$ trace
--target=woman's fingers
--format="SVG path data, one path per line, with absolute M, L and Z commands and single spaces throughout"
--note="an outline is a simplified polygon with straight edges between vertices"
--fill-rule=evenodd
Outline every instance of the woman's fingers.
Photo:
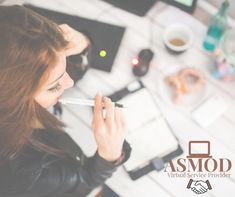
M 114 123 L 114 115 L 115 109 L 113 108 L 115 108 L 113 103 L 112 103 L 111 99 L 107 98 L 109 97 L 104 97 L 103 102 L 104 100 L 104 106 L 106 111 L 106 115 L 105 120 L 109 127 L 113 127 Z
M 82 52 L 87 46 L 88 48 L 89 42 L 89 41 L 85 35 L 78 31 L 72 28 L 66 24 L 61 24 L 63 25 L 59 25 L 64 35 L 65 40 L 67 40 L 69 42 L 67 47 L 66 50 L 66 56 L 68 56 L 78 54 Z
M 104 122 L 103 118 L 102 109 L 103 111 L 102 97 L 101 93 L 97 93 L 97 95 L 95 97 L 94 113 L 94 118 L 93 123 L 97 124 L 102 123 Z
M 126 125 L 125 119 L 124 115 L 122 111 L 119 107 L 115 107 L 110 98 L 104 97 L 103 102 L 104 100 L 104 105 L 106 110 L 106 114 L 105 121 L 110 127 L 114 127 L 115 126 L 120 129 L 125 127 Z
M 122 127 L 121 120 L 121 109 L 119 107 L 115 107 L 115 118 L 114 116 L 115 122 L 116 124 L 119 129 Z
M 59 25 L 60 29 L 64 32 L 62 33 L 67 33 L 69 30 L 69 26 L 66 24 L 61 24 Z
M 117 160 L 120 156 L 122 151 L 123 143 L 126 135 L 125 122 L 124 117 L 122 113 L 120 108 L 116 108 L 112 102 L 109 98 L 105 97 L 102 100 L 102 95 L 98 94 L 97 94 L 95 98 L 94 116 L 93 121 L 93 127 L 94 133 L 98 148 L 98 152 L 100 156 L 108 161 L 113 161 Z M 106 114 L 104 119 L 103 114 L 103 109 L 105 109 Z
M 123 128 L 125 129 L 126 127 L 126 120 L 123 112 L 121 109 L 120 114 L 120 116 L 122 127 Z
M 117 107 L 115 107 L 113 102 L 107 97 L 103 97 L 102 99 L 102 95 L 98 93 L 95 98 L 94 116 L 93 121 L 93 125 L 97 127 L 99 125 L 104 122 L 107 128 L 107 131 L 112 133 L 116 131 L 125 130 L 126 126 L 125 118 L 123 113 L 121 109 Z M 103 108 L 105 108 L 105 119 L 103 116 Z

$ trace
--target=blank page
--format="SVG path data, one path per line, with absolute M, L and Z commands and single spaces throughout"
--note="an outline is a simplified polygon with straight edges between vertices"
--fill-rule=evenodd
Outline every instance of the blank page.
M 127 126 L 129 131 L 132 131 L 138 128 L 159 116 L 161 116 L 161 113 L 154 102 L 152 97 L 149 93 L 147 89 L 144 88 L 140 90 L 125 97 L 118 102 L 124 104 L 124 106 L 127 106 L 127 109 L 123 109 L 125 115 Z

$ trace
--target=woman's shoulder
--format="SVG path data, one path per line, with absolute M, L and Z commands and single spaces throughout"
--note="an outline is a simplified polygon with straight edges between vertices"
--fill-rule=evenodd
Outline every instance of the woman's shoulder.
M 39 148 L 32 143 L 30 142 L 26 144 L 10 162 L 11 166 L 6 167 L 12 171 L 19 170 L 22 166 L 22 169 L 27 169 L 27 166 L 35 166 L 32 168 L 37 168 L 37 165 L 41 163 L 42 163 L 44 157 L 52 157 L 55 159 L 60 159 L 69 156 L 72 160 L 72 158 L 76 159 L 78 157 L 85 156 L 80 148 L 67 133 L 58 131 L 53 131 L 46 129 L 35 129 L 33 132 L 33 137 L 35 142 L 36 140 L 38 144 L 42 145 L 43 149 Z M 51 148 L 56 151 L 54 153 L 49 151 L 50 147 Z M 1 166 L 0 169 L 1 171 Z

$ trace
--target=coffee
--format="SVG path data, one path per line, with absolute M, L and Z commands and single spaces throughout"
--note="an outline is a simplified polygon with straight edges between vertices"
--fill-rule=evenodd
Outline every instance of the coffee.
M 181 46 L 185 45 L 185 41 L 181 40 L 183 39 L 176 38 L 174 38 L 168 41 L 173 45 L 177 46 Z

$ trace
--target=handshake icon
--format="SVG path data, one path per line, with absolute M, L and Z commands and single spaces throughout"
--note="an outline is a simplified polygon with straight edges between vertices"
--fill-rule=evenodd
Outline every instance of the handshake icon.
M 211 190 L 212 188 L 210 184 L 209 180 L 204 181 L 200 180 L 194 180 L 190 179 L 187 186 L 188 189 L 192 188 L 190 189 L 197 194 L 202 194 L 208 191 L 208 189 Z

